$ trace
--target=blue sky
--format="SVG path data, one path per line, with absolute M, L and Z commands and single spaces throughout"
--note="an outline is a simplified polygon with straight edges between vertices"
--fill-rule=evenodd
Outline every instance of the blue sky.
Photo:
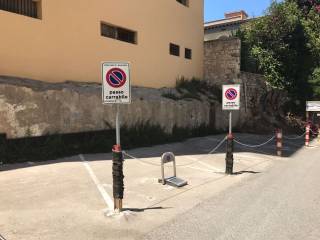
M 225 12 L 229 12 L 237 10 L 244 10 L 248 13 L 250 17 L 255 16 L 255 17 L 263 15 L 265 9 L 270 5 L 271 1 L 272 0 L 205 0 L 205 22 L 224 18 L 224 14 Z

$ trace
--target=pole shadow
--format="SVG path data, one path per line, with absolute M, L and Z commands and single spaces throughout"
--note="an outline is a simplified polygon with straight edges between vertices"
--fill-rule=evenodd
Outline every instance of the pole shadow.
M 6 240 L 1 234 L 0 235 L 0 240 Z
M 240 172 L 235 172 L 231 175 L 235 175 L 250 174 L 259 174 L 262 172 L 250 171 L 238 171 Z
M 152 207 L 148 208 L 124 208 L 121 210 L 126 211 L 136 212 L 140 213 L 138 212 L 143 212 L 151 210 L 161 210 L 170 209 L 169 207 L 163 208 L 165 207 Z

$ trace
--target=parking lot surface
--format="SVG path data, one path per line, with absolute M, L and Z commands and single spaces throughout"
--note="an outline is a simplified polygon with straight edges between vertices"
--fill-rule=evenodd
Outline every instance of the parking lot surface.
M 110 154 L 81 155 L 45 162 L 7 165 L 1 167 L 0 178 L 0 233 L 6 240 L 63 239 L 91 240 L 100 239 L 137 239 L 193 208 L 202 202 L 257 174 L 265 174 L 271 167 L 279 162 L 287 161 L 303 148 L 303 140 L 293 141 L 285 145 L 285 158 L 275 156 L 275 143 L 271 142 L 260 148 L 253 148 L 237 145 L 235 147 L 234 175 L 225 175 L 225 146 L 224 142 L 213 154 L 209 154 L 224 138 L 224 134 L 206 137 L 190 139 L 182 142 L 126 151 L 127 155 L 124 165 L 125 183 L 124 211 L 118 215 L 112 214 L 113 205 L 112 192 L 112 158 Z M 177 188 L 157 183 L 161 175 L 160 162 L 160 155 L 165 152 L 172 152 L 176 154 L 178 177 L 188 181 L 188 185 L 182 188 Z M 250 144 L 258 144 L 271 137 L 245 134 L 237 134 L 238 140 Z M 165 171 L 168 177 L 172 172 L 172 166 L 167 164 Z

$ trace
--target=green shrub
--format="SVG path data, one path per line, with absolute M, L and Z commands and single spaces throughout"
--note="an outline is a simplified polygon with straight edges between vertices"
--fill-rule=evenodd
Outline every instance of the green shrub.
M 205 97 L 210 101 L 219 101 L 221 104 L 221 98 L 222 90 L 221 86 L 214 85 L 210 84 L 206 81 L 195 78 L 189 79 L 182 77 L 178 79 L 177 78 L 175 90 L 180 94 L 178 95 L 171 93 L 166 93 L 162 94 L 162 96 L 176 101 L 181 100 L 195 99 L 199 101 L 202 101 L 201 95 Z
M 174 100 L 175 101 L 181 100 L 181 97 L 176 96 L 174 93 L 169 93 L 171 92 L 167 93 L 163 93 L 162 96 L 163 97 Z

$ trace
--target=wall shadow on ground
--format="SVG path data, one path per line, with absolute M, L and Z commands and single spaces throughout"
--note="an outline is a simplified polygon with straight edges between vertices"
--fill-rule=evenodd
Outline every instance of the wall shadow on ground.
M 116 134 L 114 129 L 109 130 L 95 131 L 65 134 L 53 134 L 45 136 L 21 138 L 15 139 L 7 139 L 5 134 L 0 135 L 0 162 L 7 163 L 21 163 L 30 161 L 35 162 L 45 161 L 52 159 L 56 159 L 79 154 L 91 154 L 105 152 L 111 152 L 112 147 L 115 143 Z M 164 143 L 169 143 L 181 141 L 188 138 L 216 133 L 216 131 L 204 124 L 194 128 L 179 128 L 174 126 L 171 134 L 166 133 L 164 129 L 157 125 L 153 125 L 148 122 L 144 122 L 132 127 L 123 126 L 121 130 L 121 143 L 124 149 L 130 149 L 140 147 L 152 146 Z
M 50 159 L 59 159 L 57 160 L 45 160 L 44 156 L 48 157 L 53 154 L 49 152 L 44 152 L 51 147 L 45 146 L 52 143 L 45 142 L 43 137 L 35 138 L 25 146 L 25 139 L 19 139 L 14 141 L 14 148 L 9 151 L 20 150 L 19 157 L 24 152 L 29 153 L 29 157 L 23 157 L 19 159 L 21 161 L 4 161 L 5 164 L 0 167 L 0 171 L 5 171 L 35 166 L 53 164 L 64 162 L 82 161 L 79 154 L 86 154 L 85 159 L 89 161 L 110 160 L 112 159 L 111 149 L 114 141 L 114 131 L 102 131 L 96 133 L 94 142 L 88 133 L 76 134 L 68 135 L 69 141 L 62 142 L 67 144 L 57 151 L 59 156 Z M 141 144 L 137 140 L 131 147 L 125 144 L 124 150 L 131 155 L 137 158 L 159 158 L 160 164 L 160 156 L 165 152 L 173 152 L 176 156 L 191 155 L 205 155 L 214 149 L 225 137 L 224 133 L 205 137 L 192 138 L 177 142 L 173 142 L 174 139 L 161 139 L 166 143 L 159 145 L 148 142 L 143 144 L 149 147 L 135 148 Z M 264 146 L 257 148 L 253 148 L 245 147 L 235 143 L 234 150 L 234 156 L 236 160 L 236 154 L 242 152 L 249 152 L 268 156 L 269 159 L 276 156 L 275 139 Z M 265 142 L 273 136 L 271 135 L 259 135 L 240 133 L 235 133 L 235 138 L 239 141 L 251 145 L 256 145 Z M 288 158 L 304 147 L 304 138 L 294 140 L 284 140 L 284 146 L 283 157 Z M 226 151 L 226 142 L 225 142 L 212 154 L 224 154 Z M 79 138 L 83 144 L 76 141 L 79 145 L 72 145 L 75 138 Z M 19 148 L 19 144 L 23 144 L 24 148 L 22 152 Z M 128 161 L 132 159 L 126 155 L 125 160 Z M 65 147 L 68 149 L 68 154 L 73 156 L 66 155 Z M 14 152 L 9 157 L 14 160 Z M 101 138 L 100 144 L 93 146 L 92 144 L 98 143 Z M 42 145 L 44 149 L 37 148 Z M 74 147 L 70 152 L 70 146 Z M 17 144 L 17 140 L 22 142 Z M 129 140 L 134 142 L 134 139 Z M 56 146 L 62 146 L 60 144 Z

